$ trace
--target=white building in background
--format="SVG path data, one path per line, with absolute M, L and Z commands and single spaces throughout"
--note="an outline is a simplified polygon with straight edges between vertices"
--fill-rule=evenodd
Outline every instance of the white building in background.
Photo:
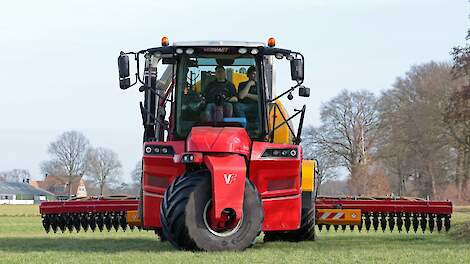
M 46 175 L 43 181 L 32 181 L 31 184 L 32 186 L 43 189 L 55 195 L 57 199 L 61 200 L 69 198 L 69 191 L 71 197 L 87 197 L 87 191 L 85 182 L 82 176 L 78 176 L 70 177 L 64 176 Z
M 52 193 L 42 189 L 34 187 L 27 183 L 15 182 L 10 182 L 0 181 L 0 204 L 32 204 L 39 203 L 42 201 L 51 200 L 55 199 L 55 195 Z

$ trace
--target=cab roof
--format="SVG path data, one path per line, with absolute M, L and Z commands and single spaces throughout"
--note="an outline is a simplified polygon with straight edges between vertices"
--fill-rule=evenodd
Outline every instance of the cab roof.
M 244 47 L 255 47 L 266 46 L 265 43 L 259 42 L 236 41 L 217 40 L 213 40 L 211 41 L 191 41 L 175 42 L 174 41 L 173 46 L 225 46 Z

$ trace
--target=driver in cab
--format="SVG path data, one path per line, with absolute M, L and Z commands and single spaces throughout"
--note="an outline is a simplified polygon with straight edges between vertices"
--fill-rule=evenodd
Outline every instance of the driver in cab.
M 203 97 L 205 98 L 206 104 L 205 110 L 203 114 L 206 121 L 209 122 L 217 121 L 218 122 L 223 121 L 223 117 L 232 117 L 233 113 L 233 107 L 232 103 L 236 103 L 238 100 L 236 91 L 234 85 L 229 81 L 226 78 L 225 68 L 219 64 L 215 69 L 215 73 L 216 79 L 208 84 L 202 92 Z

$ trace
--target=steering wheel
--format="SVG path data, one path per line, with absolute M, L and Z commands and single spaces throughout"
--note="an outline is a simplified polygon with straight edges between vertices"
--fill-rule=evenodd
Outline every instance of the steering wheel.
M 224 93 L 219 93 L 215 95 L 215 104 L 218 106 L 223 106 L 224 103 L 227 99 Z

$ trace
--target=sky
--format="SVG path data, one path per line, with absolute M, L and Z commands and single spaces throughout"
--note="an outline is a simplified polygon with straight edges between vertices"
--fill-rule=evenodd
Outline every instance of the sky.
M 344 89 L 353 90 L 365 89 L 377 94 L 390 87 L 398 76 L 403 76 L 412 65 L 432 61 L 450 61 L 449 52 L 453 46 L 464 43 L 465 32 L 470 26 L 470 3 L 466 0 L 354 0 L 226 1 L 217 0 L 183 1 L 179 0 L 165 1 L 144 0 L 138 1 L 98 1 L 94 0 L 66 1 L 51 0 L 33 1 L 16 0 L 3 2 L 0 11 L 0 172 L 17 168 L 29 170 L 34 179 L 41 179 L 40 162 L 50 158 L 47 153 L 48 144 L 65 131 L 76 130 L 83 132 L 93 145 L 109 148 L 117 152 L 123 165 L 123 180 L 129 179 L 130 172 L 141 157 L 142 128 L 138 103 L 142 96 L 135 87 L 122 92 L 118 86 L 117 57 L 120 51 L 135 51 L 160 45 L 161 36 L 168 36 L 170 42 L 201 40 L 236 40 L 266 42 L 269 37 L 276 37 L 278 47 L 302 52 L 306 59 L 304 85 L 311 88 L 311 97 L 295 99 L 286 103 L 289 109 L 307 104 L 306 125 L 318 125 L 321 104 L 327 101 Z M 277 92 L 292 85 L 287 67 L 281 65 L 277 70 Z

